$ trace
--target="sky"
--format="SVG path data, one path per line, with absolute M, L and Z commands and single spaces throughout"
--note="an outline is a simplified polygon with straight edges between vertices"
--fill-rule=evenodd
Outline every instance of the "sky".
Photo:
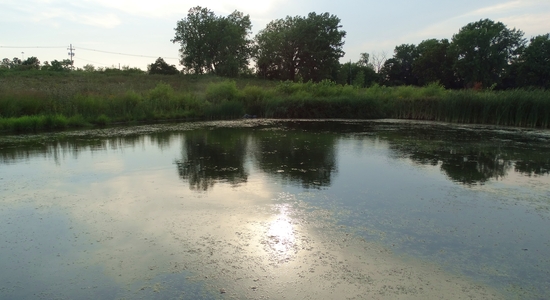
M 403 44 L 418 44 L 424 40 L 433 38 L 450 40 L 464 25 L 486 18 L 504 23 L 510 29 L 515 28 L 523 31 L 526 39 L 550 32 L 550 0 L 517 0 L 513 1 L 481 0 L 415 0 L 358 1 L 342 0 L 242 0 L 236 1 L 214 0 L 158 0 L 154 1 L 126 0 L 0 0 L 0 59 L 17 57 L 24 59 L 34 55 L 42 62 L 47 61 L 69 59 L 69 46 L 74 48 L 74 63 L 77 68 L 90 63 L 96 67 L 112 67 L 127 66 L 145 69 L 159 57 L 181 69 L 179 62 L 179 45 L 169 41 L 174 37 L 177 21 L 185 18 L 189 9 L 196 6 L 207 7 L 219 16 L 225 16 L 236 10 L 250 15 L 252 23 L 252 37 L 270 21 L 291 16 L 306 16 L 310 12 L 322 13 L 327 12 L 340 18 L 343 31 L 347 32 L 343 49 L 346 53 L 341 62 L 358 61 L 361 53 L 366 52 L 380 56 L 385 53 L 387 58 L 392 57 L 395 46 Z

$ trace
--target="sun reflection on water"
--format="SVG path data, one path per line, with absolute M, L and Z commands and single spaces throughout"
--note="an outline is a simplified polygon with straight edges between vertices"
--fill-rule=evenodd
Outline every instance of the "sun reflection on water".
M 294 256 L 296 249 L 296 243 L 295 232 L 292 219 L 289 215 L 292 208 L 287 204 L 277 206 L 279 213 L 269 225 L 266 235 L 267 235 L 267 239 L 266 243 L 272 255 L 276 259 L 280 261 L 290 259 L 293 254 Z

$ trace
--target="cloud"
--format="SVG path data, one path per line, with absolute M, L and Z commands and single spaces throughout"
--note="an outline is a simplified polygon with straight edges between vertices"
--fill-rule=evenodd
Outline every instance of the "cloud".
M 2 1 L 2 4 L 9 8 L 10 14 L 5 16 L 9 22 L 13 22 L 36 23 L 48 26 L 55 27 L 68 26 L 72 23 L 83 24 L 96 27 L 111 28 L 118 26 L 121 22 L 120 18 L 115 13 L 102 11 L 102 9 L 89 3 L 85 2 L 53 1 L 37 0 L 35 1 Z M 2 15 L 3 20 L 6 21 L 3 13 Z
M 107 28 L 112 28 L 117 26 L 121 24 L 121 20 L 117 17 L 117 15 L 110 13 L 112 14 L 102 15 L 85 15 L 79 16 L 79 17 L 76 21 L 80 20 L 81 23 L 88 25 Z
M 550 33 L 550 27 L 548 27 L 548 20 L 550 20 L 550 12 L 543 12 L 545 13 L 518 15 L 501 18 L 499 20 L 510 28 L 514 28 L 519 29 L 525 32 L 527 38 L 534 36 L 543 34 Z
M 462 27 L 469 23 L 482 19 L 488 18 L 492 20 L 501 22 L 509 28 L 514 28 L 522 30 L 527 38 L 538 35 L 547 33 L 550 31 L 547 20 L 550 20 L 550 3 L 547 4 L 540 1 L 510 1 L 508 2 L 484 7 L 480 8 L 448 18 L 440 22 L 433 23 L 421 28 L 412 28 L 402 31 L 401 35 L 385 36 L 377 38 L 372 38 L 365 42 L 347 46 L 346 53 L 353 59 L 357 58 L 359 52 L 382 51 L 386 51 L 390 58 L 393 54 L 393 50 L 397 45 L 410 43 L 417 44 L 424 40 L 434 38 L 441 39 L 445 38 L 450 40 Z
M 267 12 L 277 4 L 286 0 L 272 0 L 260 1 L 254 0 L 232 1 L 204 0 L 200 2 L 192 1 L 163 0 L 155 1 L 144 1 L 120 0 L 116 1 L 106 0 L 90 0 L 86 3 L 94 3 L 105 8 L 109 8 L 132 15 L 143 17 L 156 18 L 162 18 L 176 15 L 184 17 L 190 8 L 197 6 L 206 7 L 218 14 L 223 15 L 231 13 L 235 10 L 239 10 L 246 14 L 262 14 Z
M 510 1 L 512 2 L 503 3 L 474 10 L 468 13 L 463 15 L 462 17 L 473 16 L 477 16 L 482 17 L 489 14 L 493 14 L 504 13 L 508 12 L 512 10 L 517 10 L 529 6 L 533 5 L 532 1 Z
M 462 27 L 471 22 L 486 18 L 503 23 L 509 28 L 514 28 L 522 30 L 528 35 L 535 35 L 542 34 L 548 31 L 547 20 L 550 20 L 550 12 L 544 9 L 538 1 L 512 1 L 505 3 L 481 8 L 448 19 L 442 22 L 432 24 L 414 32 L 409 33 L 397 38 L 399 40 L 413 42 L 433 38 L 444 38 L 451 39 L 453 35 L 459 31 Z M 550 8 L 550 5 L 544 5 Z

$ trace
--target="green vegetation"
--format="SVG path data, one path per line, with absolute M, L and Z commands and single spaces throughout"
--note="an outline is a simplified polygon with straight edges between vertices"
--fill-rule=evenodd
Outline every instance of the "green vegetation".
M 466 84 L 472 84 L 478 82 L 487 87 L 493 85 L 501 85 L 503 80 L 510 71 L 513 62 L 518 59 L 525 46 L 525 41 L 522 30 L 509 29 L 502 23 L 486 19 L 470 23 L 460 29 L 458 33 L 453 36 L 452 42 L 450 48 L 450 53 L 455 57 L 454 68 Z
M 151 74 L 171 75 L 175 75 L 179 73 L 175 65 L 170 65 L 165 62 L 163 58 L 159 57 L 155 62 L 155 63 L 148 65 L 148 73 Z
M 300 78 L 306 81 L 310 80 L 317 82 L 327 79 L 332 79 L 332 72 L 340 67 L 338 60 L 345 54 L 342 49 L 346 32 L 341 30 L 340 19 L 333 15 L 310 13 L 306 18 L 298 16 L 294 17 L 288 16 L 284 19 L 275 20 L 267 24 L 266 28 L 260 31 L 255 38 L 257 47 L 255 57 L 258 76 L 264 78 L 293 81 Z
M 222 76 L 236 76 L 248 70 L 248 61 L 252 52 L 252 40 L 248 37 L 251 31 L 251 24 L 250 17 L 240 12 L 235 11 L 226 17 L 216 16 L 210 9 L 197 6 L 189 10 L 187 17 L 177 22 L 175 36 L 171 42 L 181 44 L 180 52 L 182 56 L 180 63 L 184 66 L 187 73 L 201 74 L 206 73 L 212 73 Z
M 4 76 L 0 82 L 0 131 L 27 132 L 119 123 L 172 120 L 234 119 L 246 115 L 271 118 L 392 118 L 531 127 L 550 128 L 550 92 L 539 90 L 513 90 L 503 91 L 481 90 L 447 90 L 438 84 L 431 84 L 421 88 L 412 86 L 387 87 L 376 84 L 368 88 L 361 88 L 357 85 L 343 85 L 327 80 L 318 83 L 308 82 L 278 82 L 248 78 L 231 80 L 209 75 L 186 75 L 170 76 L 135 74 L 125 75 L 78 72 L 62 73 L 55 76 L 43 76 L 43 73 L 22 72 L 18 75 Z
M 227 16 L 217 16 L 209 9 L 198 6 L 190 9 L 186 17 L 177 22 L 174 37 L 171 42 L 180 44 L 180 64 L 184 67 L 180 72 L 175 65 L 169 65 L 160 57 L 146 68 L 149 75 L 208 74 L 232 78 L 253 77 L 278 81 L 313 82 L 328 80 L 344 85 L 352 85 L 360 89 L 375 84 L 386 86 L 424 86 L 436 81 L 447 89 L 460 89 L 464 88 L 502 90 L 550 88 L 550 34 L 539 35 L 527 41 L 520 29 L 510 29 L 503 23 L 485 19 L 467 24 L 449 39 L 427 39 L 418 44 L 403 44 L 395 47 L 393 57 L 386 59 L 386 53 L 361 53 L 358 62 L 339 62 L 344 55 L 344 39 L 346 34 L 337 16 L 326 13 L 319 14 L 312 12 L 306 16 L 291 16 L 271 21 L 253 37 L 250 16 L 236 10 Z M 89 64 L 75 70 L 72 60 L 53 61 L 41 63 L 35 56 L 23 61 L 15 56 L 12 60 L 5 58 L 0 62 L 0 75 L 18 72 L 66 73 L 75 71 L 80 72 L 127 75 L 146 73 L 140 69 L 127 67 L 97 68 Z

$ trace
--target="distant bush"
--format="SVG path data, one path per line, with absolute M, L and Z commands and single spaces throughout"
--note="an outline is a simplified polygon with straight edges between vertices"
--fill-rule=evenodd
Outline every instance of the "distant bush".
M 237 88 L 236 82 L 231 80 L 227 80 L 222 82 L 216 83 L 211 83 L 207 86 L 206 91 L 206 95 L 205 93 L 206 100 L 214 104 L 222 103 L 220 102 L 225 101 L 232 101 L 237 99 L 239 94 L 239 90 Z
M 250 115 L 262 116 L 264 113 L 264 108 L 266 101 L 274 96 L 274 92 L 258 86 L 247 85 L 244 89 L 242 89 L 240 98 L 244 105 L 245 112 Z
M 152 75 L 152 74 L 171 75 L 179 74 L 179 72 L 176 67 L 175 65 L 170 65 L 165 62 L 163 58 L 159 57 L 155 62 L 149 65 L 148 66 L 148 73 Z
M 108 125 L 111 121 L 110 118 L 103 114 L 99 115 L 94 121 L 95 124 L 100 126 L 104 126 Z
M 71 127 L 84 127 L 89 125 L 89 124 L 82 115 L 78 114 L 76 115 L 74 115 L 68 118 L 67 123 L 68 126 Z

